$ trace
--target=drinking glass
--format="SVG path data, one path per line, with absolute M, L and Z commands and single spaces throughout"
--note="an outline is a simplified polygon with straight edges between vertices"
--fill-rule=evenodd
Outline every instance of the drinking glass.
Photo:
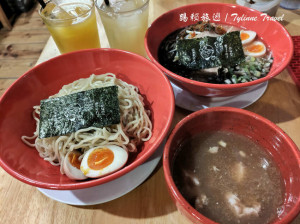
M 102 0 L 96 0 L 96 7 L 98 10 L 102 22 L 111 48 L 115 48 L 133 52 L 141 55 L 146 57 L 146 52 L 144 46 L 144 39 L 146 31 L 148 27 L 149 0 L 110 0 L 108 5 Z
M 47 2 L 46 7 L 39 10 L 39 13 L 51 34 L 57 46 L 61 53 L 65 53 L 82 49 L 95 48 L 100 48 L 100 43 L 95 12 L 94 1 L 92 0 L 60 0 L 53 1 L 51 0 Z

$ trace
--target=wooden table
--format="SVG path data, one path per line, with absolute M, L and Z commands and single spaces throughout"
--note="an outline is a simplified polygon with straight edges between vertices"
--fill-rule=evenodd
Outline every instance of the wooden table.
M 159 223 L 163 224 L 168 223 L 190 223 L 177 210 L 168 193 L 164 178 L 161 162 L 152 175 L 142 184 L 134 190 L 122 197 L 107 203 L 91 206 L 73 206 L 61 203 L 48 198 L 37 190 L 36 188 L 25 184 L 13 178 L 0 168 L 0 223 L 10 224 L 19 223 L 108 223 L 112 224 L 115 223 L 129 224 L 138 223 Z M 263 96 L 256 102 L 246 109 L 262 115 L 278 125 L 292 138 L 300 149 L 300 92 L 297 88 L 285 69 L 280 75 L 270 81 L 267 89 Z M 197 2 L 201 2 L 201 0 L 150 0 L 150 22 L 166 11 L 184 5 Z M 292 35 L 300 35 L 300 11 L 288 11 L 280 8 L 277 13 L 278 16 L 284 14 L 284 20 L 282 23 Z M 52 39 L 50 38 L 38 62 L 41 62 L 58 54 Z M 176 107 L 173 126 L 181 119 L 191 112 Z M 1 79 L 0 84 L 0 95 L 12 84 L 12 80 Z M 102 29 L 100 29 L 102 46 L 107 46 L 107 41 Z M 221 1 L 209 1 L 212 2 L 223 2 L 234 3 L 234 0 L 225 0 Z M 300 215 L 292 224 L 300 223 Z

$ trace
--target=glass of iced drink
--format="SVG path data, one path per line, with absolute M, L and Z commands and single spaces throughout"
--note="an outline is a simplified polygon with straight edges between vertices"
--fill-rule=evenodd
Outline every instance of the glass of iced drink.
M 146 52 L 144 46 L 144 38 L 148 25 L 149 0 L 112 0 L 106 1 L 100 0 L 96 0 L 96 7 L 99 13 L 111 48 L 115 48 L 124 50 L 136 53 L 146 57 Z
M 39 12 L 43 20 L 51 34 L 57 46 L 61 53 L 65 53 L 82 49 L 96 48 L 100 48 L 100 43 L 95 13 L 94 0 L 58 0 L 54 1 L 50 0 L 47 3 L 45 8 L 41 8 Z

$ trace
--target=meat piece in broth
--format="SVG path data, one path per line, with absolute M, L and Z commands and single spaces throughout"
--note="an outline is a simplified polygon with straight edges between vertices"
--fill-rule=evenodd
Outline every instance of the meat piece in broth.
M 245 206 L 236 195 L 231 192 L 229 192 L 225 194 L 226 199 L 231 209 L 236 216 L 240 217 L 254 215 L 254 216 L 258 216 L 261 209 L 261 205 L 259 203 L 255 202 L 254 202 L 252 206 L 250 207 Z
M 240 182 L 244 179 L 246 171 L 246 169 L 243 163 L 242 162 L 238 162 L 234 164 L 232 168 L 232 177 L 236 182 Z

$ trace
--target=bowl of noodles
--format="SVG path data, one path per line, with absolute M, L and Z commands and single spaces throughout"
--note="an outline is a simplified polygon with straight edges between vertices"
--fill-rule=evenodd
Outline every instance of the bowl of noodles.
M 290 62 L 293 52 L 293 43 L 288 32 L 281 24 L 265 14 L 249 8 L 237 5 L 221 3 L 198 3 L 184 6 L 168 11 L 156 19 L 148 29 L 145 38 L 145 47 L 148 56 L 168 77 L 172 83 L 184 90 L 199 96 L 219 97 L 232 96 L 252 90 L 279 74 Z
M 1 130 L 0 137 L 0 165 L 8 173 L 21 181 L 34 186 L 47 189 L 66 190 L 82 189 L 99 185 L 116 179 L 131 171 L 146 161 L 156 150 L 165 138 L 170 127 L 174 111 L 174 98 L 171 85 L 168 80 L 156 66 L 144 58 L 135 54 L 115 49 L 92 49 L 65 54 L 49 60 L 36 66 L 17 79 L 6 91 L 0 99 L 0 126 Z

